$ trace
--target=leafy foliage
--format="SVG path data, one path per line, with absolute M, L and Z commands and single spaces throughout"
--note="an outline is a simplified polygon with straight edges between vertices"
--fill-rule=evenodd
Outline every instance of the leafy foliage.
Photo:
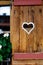
M 10 36 L 5 36 L 5 37 L 2 35 L 0 35 L 0 46 L 2 46 L 2 48 L 0 48 L 0 61 L 5 60 L 9 58 L 10 58 L 12 50 L 12 46 L 10 42 Z

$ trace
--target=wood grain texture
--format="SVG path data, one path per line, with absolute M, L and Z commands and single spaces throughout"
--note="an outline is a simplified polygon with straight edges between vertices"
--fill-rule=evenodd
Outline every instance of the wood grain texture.
M 36 52 L 43 52 L 43 6 L 12 6 L 12 10 L 11 10 L 11 23 L 10 23 L 10 29 L 11 30 L 10 33 L 11 33 L 11 42 L 12 42 L 12 53 L 14 54 L 14 53 L 29 53 L 30 52 L 36 53 Z M 16 60 L 16 61 L 13 59 L 14 57 L 12 58 L 12 65 L 19 65 L 19 63 L 22 63 L 20 65 L 43 65 L 43 60 L 28 60 L 28 63 L 27 60 L 26 61 L 23 60 L 23 61 L 22 60 L 21 61 L 19 60 L 18 61 Z M 35 24 L 35 27 L 34 30 L 30 33 L 30 35 L 27 34 L 22 28 L 22 24 L 23 22 L 33 22 Z M 17 62 L 16 61 L 17 61 Z
M 11 21 L 11 34 L 12 40 L 11 38 L 12 42 L 13 49 L 16 49 L 13 51 L 21 52 L 25 52 L 23 53 L 28 52 L 37 52 L 41 51 L 39 52 L 43 51 L 43 6 L 16 6 L 14 7 L 13 5 L 12 9 L 12 13 L 11 18 L 12 16 Z M 23 21 L 24 22 L 33 22 L 35 26 L 34 30 L 30 33 L 30 35 L 27 34 L 22 28 Z
M 21 6 L 20 9 L 20 51 L 22 52 L 26 52 L 26 33 L 23 31 L 22 26 L 22 25 L 25 20 L 25 16 L 24 11 L 25 11 L 24 7 Z
M 18 64 L 23 65 L 43 65 L 43 60 L 24 60 L 26 61 L 23 60 L 19 61 L 21 60 L 17 61 L 18 60 L 14 61 L 13 60 L 13 65 L 20 65 Z
M 12 10 L 11 21 L 11 28 L 10 26 L 11 30 L 11 36 L 12 48 L 14 51 L 12 52 L 16 51 L 18 52 L 18 50 L 19 46 L 18 48 L 19 44 L 19 7 L 16 7 L 12 6 Z
M 13 32 L 14 34 L 13 29 L 14 28 L 13 25 L 14 20 L 13 22 L 14 17 L 13 19 L 14 13 L 14 8 L 13 7 L 15 6 L 12 6 L 11 9 L 10 21 L 10 28 L 11 32 L 10 30 L 11 35 L 10 33 L 10 38 L 12 45 L 12 53 L 13 51 L 12 55 L 14 52 L 14 48 L 13 37 Z M 12 5 L 13 5 L 13 4 L 12 3 Z
M 26 40 L 27 46 L 26 45 L 27 52 L 33 52 L 33 44 L 34 42 L 33 37 L 33 33 L 34 29 L 29 35 L 27 34 L 26 33 L 26 38 L 27 42 Z M 34 23 L 32 18 L 31 7 L 30 5 L 28 8 L 27 6 L 27 20 L 28 24 L 29 22 L 33 22 Z
M 43 15 L 42 17 L 42 12 L 39 11 L 41 10 L 42 11 L 43 6 L 39 6 L 41 7 L 37 6 L 34 8 L 38 10 L 36 10 L 36 15 L 35 16 L 37 17 L 35 17 L 36 29 L 36 39 L 37 37 L 36 43 L 37 47 L 37 51 L 41 52 L 42 51 L 41 46 L 42 48 L 41 44 L 42 46 L 41 41 L 43 39 L 42 36 L 43 38 L 42 32 L 43 34 L 43 29 L 42 25 L 43 27 L 43 21 L 42 23 L 43 20 L 42 19 Z
M 14 30 L 13 35 L 14 46 L 14 50 L 17 51 L 18 51 L 19 47 L 19 27 L 20 23 L 19 14 L 19 7 L 14 7 L 14 15 L 13 18 L 14 18 L 13 22 L 14 20 L 13 25 L 14 25 L 13 30 L 13 32 Z
M 35 26 L 33 33 L 33 52 L 36 52 L 37 50 L 37 44 L 36 43 L 37 39 L 36 34 L 37 36 L 36 31 L 36 24 L 37 26 L 36 21 L 36 8 L 35 7 L 37 6 L 32 7 L 34 6 L 31 7 L 31 12 L 32 20 Z

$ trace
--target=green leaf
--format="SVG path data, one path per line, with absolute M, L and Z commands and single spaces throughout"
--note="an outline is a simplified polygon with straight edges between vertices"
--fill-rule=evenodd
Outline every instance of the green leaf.
M 7 40 L 3 39 L 3 42 L 2 46 L 5 47 L 6 45 L 6 41 Z
M 0 44 L 2 44 L 2 40 L 0 38 Z
M 1 54 L 0 56 L 0 61 L 4 60 L 3 59 L 3 56 Z
M 9 53 L 12 51 L 8 48 L 7 51 Z

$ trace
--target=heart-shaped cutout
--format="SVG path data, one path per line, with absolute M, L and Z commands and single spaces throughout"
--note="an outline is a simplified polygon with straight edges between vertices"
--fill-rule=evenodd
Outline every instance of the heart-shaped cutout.
M 28 33 L 29 35 L 31 33 L 35 26 L 33 22 L 28 22 L 30 23 L 26 22 L 23 22 L 22 27 L 22 29 Z

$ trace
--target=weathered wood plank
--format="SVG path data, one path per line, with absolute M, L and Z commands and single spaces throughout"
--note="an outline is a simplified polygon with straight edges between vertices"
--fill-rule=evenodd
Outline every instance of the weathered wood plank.
M 13 38 L 14 43 L 14 47 L 15 51 L 17 51 L 18 53 L 19 49 L 18 51 L 20 42 L 18 41 L 20 41 L 19 34 L 20 36 L 19 31 L 20 20 L 19 17 L 19 7 L 14 7 L 14 19 L 13 26 L 14 24 L 13 31 L 14 31 L 13 36 L 14 40 Z
M 11 20 L 12 18 L 11 23 L 11 37 L 12 45 L 12 49 L 16 52 L 17 51 L 18 53 L 19 49 L 18 51 L 19 47 L 19 26 L 20 22 L 19 15 L 19 7 L 17 5 L 16 7 L 12 6 L 12 16 Z
M 32 52 L 33 50 L 33 44 L 34 42 L 33 37 L 33 33 L 34 29 L 29 35 L 27 33 L 26 38 L 27 42 L 26 40 L 27 48 L 26 46 L 27 52 Z M 27 13 L 27 17 L 26 15 L 27 19 L 28 24 L 29 22 L 33 22 L 32 18 L 31 7 L 31 6 L 26 7 L 28 8 Z
M 17 61 L 18 60 L 14 61 L 13 60 L 13 65 L 19 65 L 17 64 L 24 65 L 43 65 L 43 60 L 24 60 L 26 61 L 23 60 L 19 61 L 21 60 Z
M 22 28 L 23 21 L 24 23 L 26 20 L 25 13 L 26 15 L 25 10 L 25 6 L 21 6 L 20 9 L 20 51 L 22 52 L 26 52 L 26 33 Z
M 43 27 L 42 16 L 42 12 L 39 11 L 41 10 L 42 11 L 43 6 L 42 8 L 42 6 L 37 6 L 35 7 L 36 9 L 36 16 L 35 14 L 36 18 L 35 16 L 36 28 L 36 35 L 37 39 L 36 42 L 37 48 L 37 52 L 40 51 L 41 53 L 41 48 L 42 46 L 41 41 L 43 38 Z
M 36 8 L 35 7 L 37 6 L 32 6 L 31 9 L 31 14 L 32 12 L 31 16 L 32 14 L 32 19 L 35 26 L 33 33 L 33 52 L 37 52 L 37 44 L 36 43 L 37 39 L 36 34 L 37 36 L 36 31 L 36 14 L 37 16 L 36 12 Z
M 12 45 L 12 55 L 14 52 L 14 47 L 13 36 L 13 32 L 14 34 L 13 30 L 14 26 L 13 28 L 13 21 L 14 23 L 13 19 L 14 21 L 13 15 L 14 17 L 14 7 L 12 3 L 12 7 L 10 13 L 11 11 L 10 20 L 10 31 L 11 35 L 10 33 L 10 38 Z

